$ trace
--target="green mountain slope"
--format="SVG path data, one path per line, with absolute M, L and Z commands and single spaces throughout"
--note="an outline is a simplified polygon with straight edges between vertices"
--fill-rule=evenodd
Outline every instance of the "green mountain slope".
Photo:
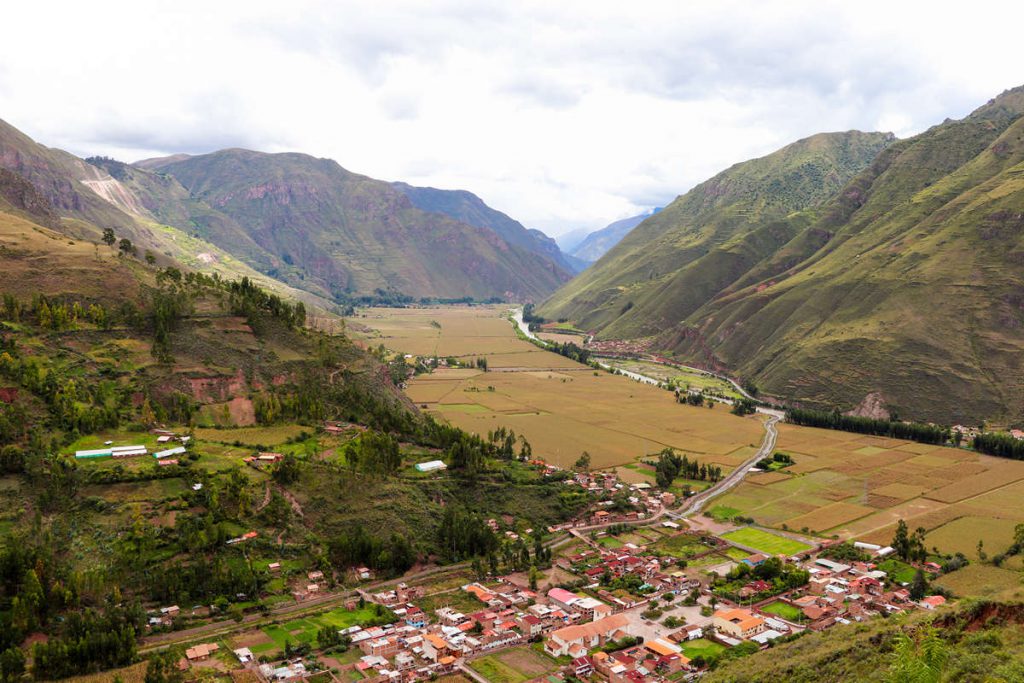
M 636 337 L 654 334 L 686 317 L 708 299 L 743 275 L 751 266 L 793 238 L 800 230 L 800 221 L 788 220 L 793 213 L 812 207 L 830 197 L 892 140 L 891 134 L 851 132 L 818 135 L 796 142 L 770 155 L 736 165 L 695 188 L 637 226 L 592 267 L 546 301 L 539 312 L 546 317 L 571 318 L 584 328 L 597 330 L 605 337 Z
M 702 235 L 720 234 L 732 207 L 706 214 L 682 236 L 660 222 L 668 210 L 637 228 L 623 245 L 636 260 L 647 250 L 643 263 L 630 262 L 617 248 L 591 270 L 603 280 L 586 288 L 574 282 L 552 297 L 541 313 L 577 318 L 606 337 L 655 336 L 651 348 L 721 369 L 757 383 L 762 391 L 791 402 L 847 410 L 879 405 L 904 417 L 942 422 L 1019 421 L 1024 418 L 1024 268 L 1024 87 L 1003 94 L 960 121 L 947 121 L 915 137 L 889 144 L 863 171 L 836 192 L 832 199 L 721 240 L 711 250 Z M 672 270 L 663 255 L 670 239 L 691 255 L 684 268 Z M 774 202 L 779 194 L 774 190 L 761 201 Z M 639 277 L 645 268 L 651 281 L 643 284 Z
M 890 147 L 828 207 L 797 244 L 787 245 L 796 257 L 789 269 L 768 269 L 744 287 L 712 300 L 661 337 L 656 344 L 686 355 L 701 354 L 755 380 L 773 394 L 807 403 L 852 408 L 871 394 L 898 414 L 943 422 L 1024 419 L 1024 383 L 1020 365 L 1024 352 L 1024 161 L 1024 90 L 1007 93 L 962 121 L 948 122 Z
M 565 281 L 565 270 L 504 239 L 492 230 L 476 228 L 442 214 L 417 209 L 405 194 L 388 183 L 349 172 L 335 162 L 299 154 L 266 154 L 242 150 L 227 150 L 200 156 L 148 160 L 139 164 L 143 169 L 162 172 L 177 179 L 194 197 L 243 227 L 248 236 L 268 255 L 300 269 L 308 286 L 340 295 L 388 290 L 415 296 L 540 298 Z M 205 224 L 207 238 L 230 252 L 237 248 L 236 232 Z

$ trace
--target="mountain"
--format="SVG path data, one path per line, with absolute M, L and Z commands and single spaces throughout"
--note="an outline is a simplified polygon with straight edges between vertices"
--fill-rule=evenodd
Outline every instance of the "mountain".
M 538 312 L 546 317 L 574 319 L 581 328 L 597 331 L 601 337 L 631 338 L 652 335 L 681 320 L 757 262 L 796 235 L 789 215 L 827 200 L 893 140 L 890 134 L 853 132 L 821 134 L 794 143 L 763 158 L 740 163 L 701 184 L 637 226 L 593 266 L 549 298 Z
M 468 225 L 491 230 L 508 242 L 534 254 L 562 271 L 560 275 L 562 282 L 568 281 L 577 271 L 565 257 L 555 240 L 538 230 L 526 228 L 508 215 L 489 206 L 473 193 L 463 190 L 445 190 L 429 187 L 417 187 L 401 182 L 396 182 L 392 185 L 405 194 L 416 207 L 424 211 L 441 214 Z
M 616 221 L 603 228 L 590 233 L 570 252 L 572 256 L 585 262 L 592 263 L 598 260 L 613 247 L 635 227 L 652 215 L 660 211 L 660 207 L 643 214 Z
M 200 223 L 199 234 L 230 252 L 241 249 L 254 263 L 257 256 L 249 252 L 253 244 L 262 252 L 261 258 L 275 263 L 274 275 L 295 267 L 302 282 L 286 281 L 336 297 L 385 290 L 418 297 L 505 297 L 522 300 L 543 296 L 566 280 L 564 269 L 505 239 L 492 229 L 481 229 L 441 214 L 418 209 L 406 195 L 389 183 L 353 173 L 333 161 L 296 153 L 270 154 L 232 148 L 206 155 L 147 160 L 135 165 L 142 170 L 164 174 L 178 181 L 195 198 L 231 221 Z M 241 225 L 244 238 L 233 228 Z
M 578 228 L 554 237 L 557 243 L 563 253 L 570 253 L 593 231 L 587 228 Z
M 650 347 L 727 371 L 757 384 L 765 394 L 805 405 L 865 410 L 945 423 L 989 420 L 1016 423 L 1024 419 L 1024 268 L 1024 86 L 1004 93 L 961 120 L 947 121 L 909 139 L 865 146 L 861 161 L 884 146 L 871 162 L 847 182 L 838 171 L 826 184 L 819 173 L 801 173 L 796 187 L 819 187 L 813 196 L 835 195 L 823 203 L 783 201 L 794 196 L 794 187 L 773 171 L 756 194 L 757 202 L 721 203 L 735 185 L 729 181 L 742 164 L 695 189 L 637 229 L 590 270 L 551 297 L 540 314 L 573 318 L 607 338 L 649 337 Z M 748 212 L 758 204 L 784 206 L 753 223 Z M 743 227 L 720 237 L 729 224 Z

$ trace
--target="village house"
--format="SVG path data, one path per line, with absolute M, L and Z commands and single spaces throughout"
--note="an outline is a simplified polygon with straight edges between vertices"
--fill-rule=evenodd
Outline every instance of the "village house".
M 622 631 L 629 625 L 629 619 L 624 615 L 618 614 L 584 624 L 569 626 L 552 632 L 545 643 L 545 651 L 554 657 L 567 655 L 575 647 L 582 647 L 584 651 L 602 645 L 613 637 L 617 632 Z
M 219 650 L 219 645 L 216 643 L 206 643 L 204 644 L 200 644 L 186 650 L 186 657 L 189 662 L 203 661 L 209 658 L 211 654 Z
M 744 609 L 735 608 L 731 609 L 720 610 L 714 613 L 712 622 L 716 630 L 727 634 L 736 638 L 747 639 L 765 630 L 767 625 L 763 619 Z

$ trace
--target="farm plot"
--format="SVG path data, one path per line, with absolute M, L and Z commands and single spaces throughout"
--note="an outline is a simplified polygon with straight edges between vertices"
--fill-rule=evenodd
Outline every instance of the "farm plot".
M 718 503 L 769 526 L 808 530 L 878 543 L 889 543 L 898 520 L 904 519 L 912 530 L 923 526 L 928 533 L 927 543 L 945 552 L 975 553 L 978 540 L 983 540 L 989 553 L 1003 550 L 1015 524 L 1024 521 L 1024 509 L 1018 504 L 1024 494 L 1024 462 L 995 458 L 964 450 L 783 424 L 779 426 L 779 450 L 793 454 L 796 464 L 786 470 L 795 476 L 774 482 L 757 474 L 720 499 Z
M 518 647 L 476 659 L 469 663 L 471 667 L 493 683 L 519 683 L 539 677 L 558 668 L 557 662 L 540 653 L 528 647 Z
M 935 581 L 935 585 L 948 590 L 958 597 L 973 597 L 1006 600 L 1018 600 L 1024 597 L 1024 586 L 1019 572 L 989 565 L 971 564 L 962 569 L 943 576 Z

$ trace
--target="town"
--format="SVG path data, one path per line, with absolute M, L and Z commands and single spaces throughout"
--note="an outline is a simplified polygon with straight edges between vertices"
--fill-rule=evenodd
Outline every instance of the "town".
M 482 683 L 508 680 L 557 682 L 583 680 L 642 683 L 696 679 L 723 659 L 744 656 L 807 633 L 903 612 L 937 609 L 946 597 L 930 590 L 927 579 L 949 569 L 934 562 L 909 562 L 899 558 L 900 548 L 859 542 L 820 541 L 743 525 L 716 522 L 711 515 L 678 520 L 670 515 L 681 501 L 646 484 L 624 484 L 613 473 L 581 469 L 565 480 L 566 486 L 583 488 L 598 502 L 574 521 L 545 530 L 556 551 L 543 582 L 530 572 L 483 576 L 452 587 L 398 581 L 376 590 L 372 571 L 362 566 L 345 577 L 325 576 L 324 571 L 291 572 L 295 603 L 325 596 L 339 577 L 360 586 L 336 611 L 325 614 L 315 638 L 319 652 L 310 646 L 314 638 L 296 629 L 292 643 L 286 623 L 283 658 L 270 658 L 274 643 L 259 631 L 190 646 L 177 664 L 189 678 L 241 670 L 262 681 L 334 680 L 339 681 L 415 681 L 455 675 Z M 510 520 L 489 519 L 488 525 L 510 543 L 535 530 L 514 531 Z M 149 621 L 156 630 L 172 625 L 181 608 L 172 605 L 154 611 Z M 553 477 L 560 470 L 539 460 L 530 463 Z M 273 561 L 266 570 L 280 575 L 283 564 Z M 427 461 L 418 471 L 437 471 L 437 464 Z M 773 546 L 781 552 L 757 550 Z

